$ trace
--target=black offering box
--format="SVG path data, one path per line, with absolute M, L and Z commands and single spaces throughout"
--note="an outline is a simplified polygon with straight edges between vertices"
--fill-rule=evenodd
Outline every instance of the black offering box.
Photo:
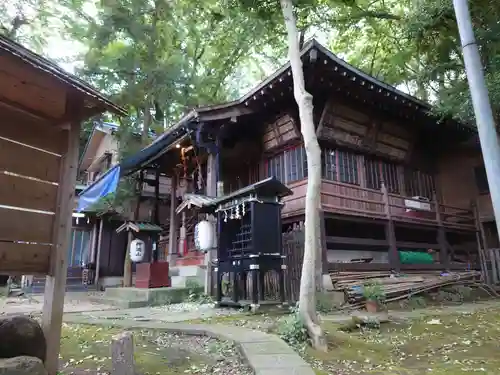
M 255 310 L 265 300 L 264 277 L 267 272 L 276 271 L 279 276 L 279 285 L 280 303 L 285 303 L 284 278 L 285 267 L 282 246 L 281 198 L 293 194 L 291 190 L 275 178 L 271 177 L 219 198 L 204 209 L 217 215 L 217 258 L 215 262 L 215 271 L 217 276 L 216 295 L 217 301 L 220 306 L 229 306 L 242 307 L 248 304 Z M 230 273 L 232 288 L 231 295 L 224 298 L 222 291 L 223 285 L 222 278 L 225 273 Z M 251 274 L 251 296 L 248 295 L 247 280 Z

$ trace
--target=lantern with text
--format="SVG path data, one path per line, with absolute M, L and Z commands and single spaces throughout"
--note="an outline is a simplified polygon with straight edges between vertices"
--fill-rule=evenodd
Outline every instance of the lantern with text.
M 132 242 L 131 240 L 129 252 L 130 254 L 130 258 L 132 262 L 140 262 L 144 259 L 145 251 L 145 242 L 139 239 L 134 239 Z
M 203 220 L 196 225 L 195 230 L 195 244 L 197 249 L 201 251 L 206 252 L 213 248 L 214 248 L 214 244 L 215 234 L 214 225 L 210 222 L 206 220 Z

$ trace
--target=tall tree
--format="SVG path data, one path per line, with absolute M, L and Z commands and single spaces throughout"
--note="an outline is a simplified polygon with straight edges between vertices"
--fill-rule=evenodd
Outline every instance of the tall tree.
M 299 301 L 299 314 L 315 348 L 326 351 L 327 345 L 323 330 L 319 324 L 319 320 L 316 308 L 316 276 L 317 260 L 321 259 L 319 211 L 320 207 L 321 163 L 321 152 L 316 135 L 313 117 L 313 97 L 305 88 L 305 83 L 302 62 L 300 56 L 300 45 L 301 33 L 298 28 L 298 23 L 304 31 L 308 26 L 307 18 L 310 12 L 318 3 L 309 0 L 293 2 L 292 0 L 280 0 L 281 10 L 276 1 L 239 0 L 235 3 L 246 13 L 249 18 L 259 21 L 266 20 L 268 31 L 287 37 L 288 56 L 290 61 L 293 79 L 294 97 L 298 107 L 302 134 L 305 146 L 308 169 L 308 181 L 306 197 L 305 224 L 304 258 L 301 277 Z M 281 31 L 284 25 L 284 36 Z M 284 23 L 280 15 L 284 16 Z M 297 21 L 296 13 L 299 17 Z
M 308 172 L 305 208 L 305 232 L 304 255 L 300 286 L 299 309 L 300 315 L 312 341 L 314 347 L 326 351 L 327 345 L 325 337 L 320 325 L 316 309 L 316 287 L 315 283 L 316 265 L 316 258 L 320 256 L 319 252 L 320 247 L 320 217 L 319 213 L 321 190 L 321 152 L 316 135 L 313 117 L 313 96 L 306 90 L 302 62 L 300 55 L 299 36 L 292 0 L 280 0 L 288 37 L 289 55 L 292 73 L 295 99 L 298 106 L 302 134 L 306 152 Z

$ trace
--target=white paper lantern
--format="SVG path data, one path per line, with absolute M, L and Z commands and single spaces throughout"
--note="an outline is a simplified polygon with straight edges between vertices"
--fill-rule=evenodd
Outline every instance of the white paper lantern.
M 129 252 L 131 261 L 134 262 L 140 262 L 144 259 L 145 251 L 145 242 L 139 239 L 135 239 L 131 241 L 130 246 Z
M 196 224 L 195 231 L 195 245 L 197 249 L 205 252 L 213 248 L 214 246 L 215 233 L 214 226 L 211 222 L 204 220 Z

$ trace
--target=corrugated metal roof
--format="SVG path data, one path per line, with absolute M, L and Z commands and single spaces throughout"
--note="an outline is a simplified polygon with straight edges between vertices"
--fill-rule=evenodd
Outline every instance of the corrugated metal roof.
M 124 230 L 128 231 L 132 230 L 136 232 L 161 232 L 162 228 L 159 226 L 151 223 L 143 222 L 136 222 L 128 221 L 115 230 L 118 234 Z
M 214 197 L 207 197 L 209 196 L 188 193 L 183 196 L 183 202 L 177 207 L 176 212 L 177 214 L 182 212 L 186 208 L 190 209 L 192 205 L 200 208 L 211 205 L 218 198 Z

